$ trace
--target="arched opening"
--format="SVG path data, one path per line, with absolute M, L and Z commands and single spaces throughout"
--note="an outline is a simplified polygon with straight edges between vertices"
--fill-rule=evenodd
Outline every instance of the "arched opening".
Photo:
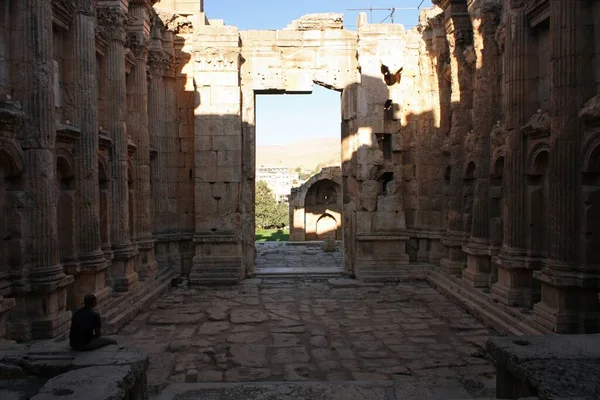
M 75 182 L 73 172 L 68 160 L 63 157 L 57 157 L 56 176 L 56 190 L 58 202 L 57 212 L 58 222 L 59 248 L 60 262 L 68 268 L 75 258 L 74 227 L 75 221 L 74 209 L 75 195 Z
M 135 220 L 136 216 L 135 203 L 135 196 L 134 183 L 133 168 L 131 164 L 129 164 L 127 173 L 128 201 L 128 215 L 129 219 L 128 223 L 131 240 L 134 241 L 137 234 L 135 230 Z
M 598 250 L 600 247 L 600 222 L 600 143 L 591 152 L 583 171 L 582 184 L 584 206 L 584 222 L 585 226 L 584 235 L 584 245 L 585 263 L 588 265 L 600 265 L 600 253 Z
M 110 187 L 110 183 L 107 172 L 107 167 L 103 162 L 99 162 L 98 167 L 98 171 L 100 203 L 100 230 L 102 246 L 102 250 L 107 254 L 110 253 L 110 226 L 109 219 Z
M 10 155 L 0 151 L 0 289 L 6 288 L 9 284 L 8 277 L 13 276 L 20 275 L 20 268 L 23 264 L 22 221 L 17 199 L 18 193 L 23 190 L 23 183 L 20 175 L 20 171 L 16 170 L 14 161 Z
M 547 150 L 542 150 L 537 153 L 530 167 L 528 182 L 529 206 L 529 210 L 530 248 L 536 256 L 542 257 L 546 254 L 547 236 L 548 204 L 549 190 L 547 169 L 548 169 L 549 154 Z
M 471 231 L 472 219 L 472 211 L 474 199 L 474 191 L 475 175 L 476 167 L 475 163 L 471 161 L 467 165 L 463 179 L 463 197 L 462 212 L 463 230 L 468 233 L 472 232 Z
M 335 229 L 333 233 L 333 238 L 339 237 L 338 231 L 339 229 L 337 221 L 341 221 L 341 186 L 337 183 L 329 179 L 323 179 L 314 183 L 307 191 L 304 203 L 305 214 L 306 240 L 322 240 L 325 236 L 322 239 L 318 229 L 323 229 L 323 233 L 327 229 L 331 228 L 331 220 L 323 220 L 321 228 L 319 228 L 319 222 L 321 218 L 327 215 L 335 221 Z
M 338 239 L 338 223 L 334 217 L 329 214 L 323 214 L 318 220 L 316 226 L 316 234 L 318 240 L 323 240 L 326 238 L 330 238 L 336 240 Z

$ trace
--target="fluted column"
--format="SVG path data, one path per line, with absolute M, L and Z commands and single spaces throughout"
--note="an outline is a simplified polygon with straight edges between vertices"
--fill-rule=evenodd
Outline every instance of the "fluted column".
M 169 61 L 162 48 L 162 43 L 160 39 L 160 32 L 155 28 L 153 32 L 153 38 L 149 53 L 149 71 L 150 75 L 149 98 L 149 131 L 153 147 L 156 152 L 152 166 L 152 181 L 153 185 L 152 194 L 154 206 L 154 232 L 158 240 L 155 247 L 155 256 L 160 266 L 165 267 L 169 265 L 168 210 L 168 201 L 169 193 L 168 186 L 166 150 L 165 136 L 167 135 L 166 118 L 166 84 L 164 76 Z
M 542 282 L 542 302 L 535 305 L 535 321 L 558 333 L 596 333 L 600 331 L 600 308 L 598 302 L 598 271 L 585 270 L 581 265 L 580 252 L 580 167 L 579 153 L 581 136 L 578 114 L 582 98 L 582 83 L 586 82 L 586 75 L 589 70 L 584 65 L 586 61 L 583 34 L 584 25 L 582 2 L 578 0 L 552 0 L 550 7 L 551 68 L 550 72 L 551 86 L 551 131 L 549 169 L 549 209 L 553 211 L 549 217 L 549 230 L 548 257 L 546 266 L 538 277 Z
M 478 1 L 473 3 L 474 9 L 470 10 L 474 27 L 474 49 L 477 58 L 473 110 L 473 134 L 477 141 L 474 157 L 477 166 L 471 232 L 471 236 L 468 243 L 463 249 L 467 255 L 467 267 L 463 274 L 463 278 L 471 285 L 475 287 L 488 287 L 491 264 L 489 236 L 490 232 L 489 197 L 490 161 L 490 137 L 494 124 L 498 119 L 498 115 L 500 90 L 498 78 L 499 74 L 499 53 L 497 44 L 494 37 L 500 18 L 502 7 L 501 0 L 487 2 L 483 7 Z
M 30 269 L 24 271 L 29 281 L 31 291 L 18 300 L 14 314 L 16 318 L 27 319 L 27 329 L 14 339 L 52 338 L 68 329 L 69 314 L 66 310 L 66 286 L 73 282 L 73 278 L 64 274 L 62 266 L 59 261 L 59 247 L 57 227 L 57 213 L 55 145 L 56 137 L 54 114 L 54 93 L 52 23 L 52 9 L 50 1 L 24 0 L 17 3 L 18 12 L 16 24 L 21 30 L 22 67 L 17 71 L 18 79 L 15 83 L 22 86 L 16 92 L 27 116 L 21 142 L 24 153 L 25 168 L 23 181 L 27 195 L 23 218 L 26 252 L 25 264 Z
M 451 2 L 444 2 L 445 10 L 447 37 L 450 51 L 451 89 L 451 127 L 442 149 L 449 157 L 450 174 L 448 189 L 449 204 L 448 208 L 446 230 L 443 235 L 442 243 L 445 247 L 444 255 L 440 261 L 441 267 L 448 273 L 454 275 L 461 275 L 466 263 L 466 258 L 462 248 L 468 238 L 464 230 L 463 205 L 463 174 L 465 155 L 463 143 L 472 126 L 471 114 L 472 104 L 472 71 L 470 66 L 466 65 L 464 55 L 467 46 L 472 45 L 472 28 L 465 3 Z
M 110 221 L 111 235 L 111 247 L 114 253 L 114 259 L 110 271 L 110 280 L 115 291 L 127 291 L 136 287 L 138 283 L 138 276 L 134 269 L 134 260 L 137 253 L 137 248 L 131 240 L 129 222 L 129 195 L 127 178 L 128 164 L 128 133 L 126 127 L 125 117 L 127 109 L 126 94 L 125 52 L 124 48 L 126 37 L 125 29 L 126 19 L 125 10 L 115 7 L 103 7 L 98 10 L 98 16 L 102 26 L 104 35 L 108 42 L 107 59 L 106 112 L 107 130 L 113 140 L 111 151 L 110 169 L 111 173 Z
M 523 2 L 516 0 L 506 0 L 506 32 L 504 62 L 504 103 L 503 108 L 505 112 L 504 124 L 508 134 L 505 167 L 505 180 L 504 235 L 503 245 L 497 260 L 498 272 L 498 282 L 492 287 L 493 297 L 505 305 L 531 305 L 531 287 L 521 282 L 531 280 L 531 272 L 527 270 L 527 259 L 525 221 L 526 217 L 525 210 L 526 188 L 524 136 L 520 128 L 525 124 L 528 83 L 527 66 L 528 25 Z
M 98 172 L 98 161 L 97 152 L 99 139 L 98 95 L 97 66 L 95 46 L 96 12 L 97 0 L 75 2 L 75 12 L 72 26 L 73 62 L 73 92 L 75 109 L 73 124 L 82 131 L 79 140 L 75 142 L 73 150 L 79 199 L 79 206 L 75 207 L 77 224 L 78 256 L 81 274 L 75 278 L 73 306 L 80 306 L 86 293 L 95 292 L 101 302 L 107 298 L 111 289 L 105 286 L 107 262 L 101 249 Z
M 150 141 L 148 109 L 148 75 L 147 70 L 149 38 L 149 17 L 146 6 L 131 6 L 130 12 L 137 22 L 136 30 L 129 34 L 128 46 L 133 52 L 135 59 L 135 64 L 130 77 L 131 86 L 130 88 L 131 98 L 128 111 L 128 131 L 138 150 L 133 154 L 134 184 L 136 216 L 134 223 L 137 237 L 135 239 L 139 252 L 137 259 L 137 270 L 141 279 L 150 279 L 157 275 L 158 267 L 154 253 L 154 245 L 155 241 L 152 231 L 150 172 Z

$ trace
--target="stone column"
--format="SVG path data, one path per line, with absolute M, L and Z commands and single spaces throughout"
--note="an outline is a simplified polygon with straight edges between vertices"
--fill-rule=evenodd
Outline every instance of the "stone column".
M 110 295 L 111 288 L 106 286 L 106 269 L 108 265 L 101 247 L 100 224 L 100 196 L 98 182 L 98 159 L 97 152 L 99 143 L 98 130 L 99 132 L 97 66 L 95 45 L 96 37 L 96 0 L 76 2 L 72 30 L 73 56 L 73 93 L 75 110 L 73 124 L 81 130 L 81 137 L 75 142 L 73 151 L 74 155 L 79 198 L 79 206 L 75 208 L 77 225 L 76 236 L 78 241 L 80 273 L 75 276 L 74 304 L 78 306 L 83 305 L 83 296 L 87 293 L 96 293 L 100 304 Z
M 115 7 L 103 7 L 98 9 L 98 18 L 101 23 L 105 37 L 108 42 L 107 59 L 106 112 L 107 130 L 113 141 L 111 152 L 111 188 L 110 211 L 111 247 L 114 253 L 113 263 L 110 268 L 109 279 L 115 291 L 128 291 L 137 288 L 139 281 L 138 275 L 134 268 L 135 258 L 138 253 L 137 246 L 131 241 L 129 223 L 129 197 L 127 177 L 128 165 L 128 133 L 126 128 L 125 117 L 127 109 L 126 94 L 125 54 L 124 47 L 126 39 L 126 10 Z
M 148 80 L 147 71 L 150 21 L 148 12 L 145 6 L 133 5 L 130 12 L 135 21 L 133 27 L 128 36 L 128 46 L 131 50 L 135 58 L 135 64 L 131 74 L 130 102 L 127 116 L 128 120 L 127 128 L 133 142 L 137 145 L 137 149 L 133 156 L 135 204 L 137 216 L 134 221 L 136 235 L 135 239 L 139 252 L 136 263 L 140 279 L 146 280 L 154 278 L 158 272 L 158 264 L 155 259 L 155 239 L 152 233 L 152 229 L 150 177 L 150 143 L 148 107 Z
M 465 156 L 464 145 L 465 139 L 472 126 L 471 114 L 472 102 L 472 68 L 466 64 L 464 53 L 467 47 L 472 44 L 472 28 L 466 4 L 444 0 L 442 4 L 445 14 L 445 23 L 450 56 L 451 102 L 451 128 L 442 148 L 444 153 L 449 156 L 449 190 L 448 197 L 449 203 L 447 216 L 446 231 L 442 239 L 442 243 L 445 247 L 444 257 L 439 261 L 441 266 L 447 273 L 460 276 L 465 265 L 466 258 L 462 248 L 468 237 L 464 230 L 463 211 L 463 175 Z
M 488 287 L 491 267 L 490 240 L 489 189 L 491 148 L 490 137 L 495 123 L 498 119 L 500 106 L 499 65 L 499 50 L 494 36 L 500 20 L 502 5 L 500 0 L 489 1 L 482 6 L 480 2 L 472 2 L 473 8 L 470 12 L 474 29 L 474 48 L 476 59 L 476 71 L 473 110 L 474 119 L 473 124 L 473 135 L 477 141 L 474 157 L 477 166 L 471 232 L 471 236 L 467 245 L 462 248 L 467 255 L 467 267 L 463 272 L 463 278 L 471 285 L 475 287 Z
M 21 28 L 22 67 L 17 73 L 19 77 L 17 84 L 22 85 L 16 92 L 27 116 L 22 136 L 21 145 L 24 151 L 25 168 L 23 182 L 27 192 L 27 199 L 23 217 L 24 232 L 28 235 L 25 239 L 27 252 L 25 257 L 29 286 L 29 291 L 18 298 L 16 307 L 10 312 L 15 321 L 11 338 L 20 340 L 54 338 L 69 328 L 70 312 L 66 310 L 66 289 L 73 281 L 73 277 L 65 275 L 59 260 L 59 247 L 57 225 L 55 141 L 53 56 L 52 11 L 51 1 L 23 0 L 17 4 L 18 11 L 16 24 Z
M 152 38 L 148 58 L 148 71 L 150 75 L 149 100 L 148 112 L 149 116 L 149 132 L 153 148 L 156 152 L 152 164 L 152 195 L 154 206 L 153 226 L 157 241 L 155 248 L 155 256 L 160 266 L 166 268 L 169 264 L 169 248 L 168 227 L 169 221 L 167 213 L 169 192 L 168 187 L 168 179 L 166 175 L 167 162 L 165 153 L 166 119 L 166 87 L 165 76 L 169 63 L 169 59 L 163 50 L 160 30 L 155 26 L 152 31 Z
M 498 267 L 498 282 L 492 286 L 492 297 L 505 305 L 527 305 L 528 289 L 523 287 L 521 281 L 530 279 L 531 272 L 527 270 L 527 258 L 525 224 L 526 217 L 525 210 L 526 187 L 524 138 L 521 129 L 525 122 L 527 94 L 527 52 L 528 28 L 523 1 L 505 0 L 506 33 L 504 59 L 504 103 L 503 108 L 505 112 L 504 123 L 508 135 L 505 168 L 505 180 L 506 194 L 504 212 L 504 241 L 499 256 L 495 261 Z
M 580 85 L 586 81 L 584 23 L 582 2 L 571 0 L 554 0 L 550 2 L 551 77 L 551 129 L 549 169 L 550 181 L 549 209 L 553 212 L 549 217 L 549 233 L 548 256 L 546 267 L 537 276 L 542 282 L 542 301 L 534 306 L 536 322 L 558 333 L 596 333 L 600 331 L 600 307 L 598 303 L 598 270 L 592 271 L 580 266 L 581 262 L 580 224 L 581 220 L 579 201 L 580 163 L 579 159 L 581 131 L 578 113 L 582 103 L 583 89 Z

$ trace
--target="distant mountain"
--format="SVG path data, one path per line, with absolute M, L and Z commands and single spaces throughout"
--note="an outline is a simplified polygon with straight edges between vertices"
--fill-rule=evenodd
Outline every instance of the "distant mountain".
M 313 170 L 320 164 L 323 166 L 330 166 L 341 165 L 341 144 L 339 139 L 328 138 L 326 139 L 318 139 L 302 140 L 289 145 L 279 146 L 257 146 L 256 151 L 256 166 L 279 166 L 300 167 L 306 170 Z

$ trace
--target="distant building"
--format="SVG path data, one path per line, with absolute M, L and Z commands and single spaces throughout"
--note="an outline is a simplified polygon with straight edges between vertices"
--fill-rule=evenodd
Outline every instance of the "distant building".
M 261 166 L 256 169 L 256 181 L 264 181 L 273 192 L 278 202 L 288 202 L 288 200 L 292 187 L 296 186 L 300 183 L 299 174 L 293 170 L 294 168 L 283 166 L 270 167 Z

